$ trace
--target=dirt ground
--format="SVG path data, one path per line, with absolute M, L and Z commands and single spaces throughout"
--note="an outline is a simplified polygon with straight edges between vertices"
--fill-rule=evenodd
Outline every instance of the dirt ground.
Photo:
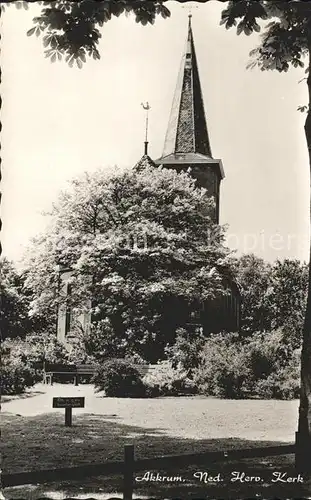
M 103 420 L 116 416 L 120 424 L 137 426 L 147 429 L 158 428 L 165 434 L 175 437 L 194 439 L 223 438 L 231 438 L 235 437 L 250 440 L 259 440 L 287 442 L 293 442 L 297 427 L 298 407 L 298 401 L 256 400 L 224 400 L 202 397 L 187 397 L 140 399 L 103 398 L 101 394 L 96 394 L 92 385 L 81 385 L 77 387 L 70 384 L 56 384 L 52 386 L 36 385 L 24 398 L 7 401 L 3 397 L 2 408 L 2 414 L 10 414 L 28 417 L 46 414 L 63 414 L 64 410 L 52 409 L 52 398 L 58 396 L 85 396 L 85 409 L 74 409 L 74 415 L 80 415 L 85 413 L 101 415 Z
M 298 401 L 224 400 L 202 397 L 187 397 L 144 399 L 130 399 L 106 398 L 94 392 L 93 385 L 84 385 L 56 384 L 52 386 L 38 385 L 21 397 L 2 397 L 2 452 L 4 473 L 53 468 L 118 460 L 122 460 L 124 443 L 134 444 L 136 458 L 148 458 L 165 455 L 175 455 L 236 448 L 241 449 L 245 448 L 293 443 L 297 425 Z M 99 477 L 59 484 L 25 486 L 5 489 L 5 498 L 34 500 L 38 498 L 95 498 L 99 500 L 115 497 L 122 498 L 122 477 L 103 478 Z M 293 465 L 293 455 L 280 457 L 267 457 L 263 459 L 216 466 L 209 472 L 220 473 L 229 478 L 231 469 L 243 471 L 253 467 L 264 479 L 260 490 L 257 485 L 251 485 L 251 490 L 245 489 L 248 485 L 228 484 L 229 489 L 224 485 L 207 485 L 203 491 L 210 498 L 268 498 L 269 478 L 274 470 L 288 471 Z M 161 492 L 161 498 L 193 498 L 192 493 L 195 489 L 202 498 L 202 486 L 192 481 L 194 470 L 202 470 L 193 465 L 174 472 L 186 478 L 183 488 L 175 484 L 165 485 L 139 482 L 136 489 L 136 498 L 156 498 Z M 64 410 L 52 409 L 52 398 L 56 396 L 85 396 L 85 409 L 73 409 L 73 427 L 64 427 Z M 294 498 L 293 491 L 282 485 L 281 492 L 270 491 L 274 498 L 277 493 L 278 498 Z

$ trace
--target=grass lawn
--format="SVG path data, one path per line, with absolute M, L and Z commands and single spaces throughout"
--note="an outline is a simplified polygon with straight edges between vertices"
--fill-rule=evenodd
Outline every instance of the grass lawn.
M 4 401 L 2 407 L 2 442 L 3 472 L 16 472 L 122 460 L 124 443 L 135 444 L 135 454 L 137 458 L 196 453 L 202 451 L 284 444 L 293 442 L 297 416 L 297 402 L 269 401 L 236 401 L 201 398 L 166 398 L 147 400 L 103 398 L 95 394 L 91 386 L 55 386 L 47 388 L 37 387 L 26 397 Z M 266 495 L 271 492 L 271 498 L 295 498 L 297 489 L 287 485 L 271 485 L 272 471 L 280 470 L 292 473 L 293 456 L 280 457 L 243 461 L 239 463 L 213 465 L 208 471 L 214 474 L 221 473 L 223 480 L 222 484 L 202 484 L 192 476 L 194 472 L 203 469 L 194 464 L 181 470 L 168 470 L 168 475 L 181 475 L 185 480 L 182 484 L 138 481 L 137 493 L 153 496 L 168 495 L 167 499 L 180 494 L 183 499 L 190 495 L 212 495 L 216 498 L 236 497 L 249 498 L 250 488 L 254 495 Z M 121 490 L 122 483 L 120 477 L 102 478 L 98 477 L 68 483 L 7 489 L 7 498 L 28 498 L 33 500 L 52 490 L 64 493 L 64 497 L 81 492 L 90 494 L 98 491 L 116 492 Z M 86 409 L 74 411 L 73 428 L 64 427 L 64 410 L 51 409 L 52 396 L 86 395 Z M 246 471 L 250 469 L 263 477 L 261 484 L 230 483 L 231 471 Z M 163 475 L 167 471 L 156 471 Z

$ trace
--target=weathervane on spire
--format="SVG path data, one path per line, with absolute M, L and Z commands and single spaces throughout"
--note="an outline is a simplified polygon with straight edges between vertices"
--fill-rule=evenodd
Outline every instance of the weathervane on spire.
M 186 6 L 187 5 L 181 7 L 184 8 L 188 9 L 188 13 L 189 23 L 191 23 L 192 15 L 192 11 L 193 9 L 197 9 L 198 7 L 198 5 L 190 5 Z
M 144 154 L 147 155 L 148 153 L 148 135 L 149 117 L 149 111 L 151 108 L 148 101 L 145 103 L 141 103 L 141 105 L 146 112 L 146 118 L 145 135 L 145 139 L 144 146 L 145 146 L 144 150 Z

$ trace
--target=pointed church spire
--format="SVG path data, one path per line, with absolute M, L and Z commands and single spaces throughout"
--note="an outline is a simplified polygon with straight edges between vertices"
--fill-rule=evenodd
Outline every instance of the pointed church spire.
M 191 22 L 192 16 L 190 13 L 189 17 L 187 41 L 185 52 L 183 56 L 172 108 L 163 151 L 163 157 L 168 155 L 182 153 L 200 153 L 212 159 L 212 155 L 205 117 L 204 106 L 199 75 Z
M 214 198 L 215 204 L 212 216 L 215 222 L 219 223 L 220 191 L 220 184 L 225 175 L 221 159 L 214 159 L 212 155 L 205 116 L 203 99 L 194 44 L 191 21 L 192 17 L 190 13 L 186 47 L 183 57 L 175 93 L 162 156 L 153 162 L 158 166 L 175 169 L 179 171 L 189 171 L 198 186 L 204 188 L 208 196 Z

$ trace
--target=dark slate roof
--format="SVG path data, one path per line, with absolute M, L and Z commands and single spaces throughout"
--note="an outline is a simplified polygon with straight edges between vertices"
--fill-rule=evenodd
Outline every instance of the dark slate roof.
M 203 99 L 200 82 L 191 24 L 191 18 L 189 18 L 189 24 L 186 50 L 183 56 L 172 108 L 163 151 L 163 157 L 174 154 L 185 153 L 198 153 L 212 159 L 212 155 L 206 122 Z M 159 158 L 159 163 L 164 163 Z
M 144 169 L 144 168 L 155 167 L 156 167 L 156 165 L 149 155 L 145 154 L 144 154 L 140 160 L 138 161 L 134 167 L 135 170 L 140 171 Z
M 213 159 L 205 155 L 198 153 L 175 153 L 163 156 L 153 162 L 157 165 L 163 165 L 167 166 L 172 165 L 176 166 L 177 165 L 196 165 L 200 164 L 209 165 L 215 165 L 215 168 L 218 168 L 222 179 L 225 177 L 224 169 L 223 167 L 222 160 L 218 159 Z

